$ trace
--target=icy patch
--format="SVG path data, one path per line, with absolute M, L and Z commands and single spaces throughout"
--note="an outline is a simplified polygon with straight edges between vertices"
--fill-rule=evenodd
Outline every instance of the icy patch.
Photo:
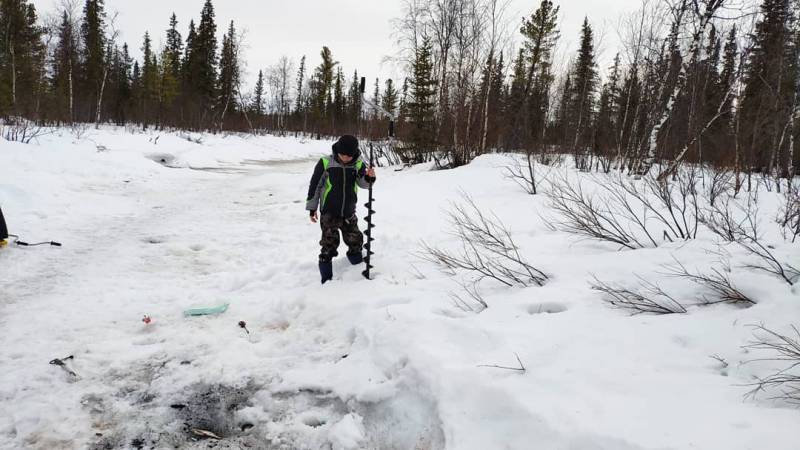
M 363 423 L 363 418 L 358 415 L 352 413 L 347 415 L 336 424 L 332 428 L 330 432 L 330 439 L 333 450 L 356 450 L 360 448 L 365 438 L 365 431 Z
M 199 383 L 187 386 L 173 393 L 157 392 L 153 387 L 153 381 L 165 375 L 175 361 L 150 364 L 120 380 L 117 393 L 90 394 L 83 398 L 82 405 L 92 418 L 93 439 L 87 447 L 93 450 L 124 448 L 146 449 L 171 448 L 213 448 L 224 449 L 253 448 L 276 450 L 328 448 L 346 450 L 368 448 L 395 450 L 421 449 L 430 450 L 444 449 L 445 440 L 435 401 L 411 386 L 398 387 L 395 396 L 376 401 L 352 398 L 344 399 L 332 391 L 321 389 L 305 389 L 293 392 L 277 392 L 253 382 L 235 386 Z
M 410 449 L 429 450 L 445 449 L 445 440 L 442 424 L 434 398 L 410 387 L 401 389 L 395 396 L 385 401 L 370 405 L 362 412 L 367 443 L 366 448 L 377 448 L 391 450 L 406 450 Z
M 131 392 L 125 398 L 131 402 L 126 408 L 115 408 L 100 396 L 91 396 L 84 399 L 84 405 L 93 415 L 97 430 L 95 442 L 89 447 L 95 450 L 126 448 L 205 448 L 211 443 L 217 448 L 259 448 L 260 439 L 251 431 L 254 425 L 240 415 L 240 411 L 252 406 L 252 397 L 259 388 L 251 383 L 243 387 L 197 384 L 186 388 L 181 395 L 183 400 L 171 402 L 151 392 Z

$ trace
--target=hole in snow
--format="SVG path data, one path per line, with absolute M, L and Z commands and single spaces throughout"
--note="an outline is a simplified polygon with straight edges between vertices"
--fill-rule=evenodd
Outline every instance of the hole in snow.
M 561 313 L 566 311 L 569 309 L 564 304 L 553 302 L 544 302 L 536 304 L 530 305 L 527 308 L 528 313 L 532 315 L 541 314 L 552 314 Z
M 302 422 L 306 425 L 313 428 L 316 428 L 326 424 L 326 422 L 324 419 L 314 416 L 309 416 L 302 419 Z
M 147 158 L 165 167 L 172 168 L 180 168 L 176 163 L 176 159 L 174 155 L 163 153 L 154 153 L 146 155 Z

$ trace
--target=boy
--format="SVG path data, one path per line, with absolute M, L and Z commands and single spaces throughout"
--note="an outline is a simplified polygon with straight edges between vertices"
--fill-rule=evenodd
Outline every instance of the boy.
M 369 167 L 360 159 L 359 142 L 353 135 L 343 135 L 332 147 L 333 151 L 331 156 L 321 158 L 317 164 L 310 182 L 306 207 L 310 214 L 311 221 L 315 224 L 319 220 L 322 229 L 321 250 L 319 257 L 319 267 L 322 285 L 333 278 L 332 258 L 338 255 L 338 249 L 340 242 L 339 231 L 348 247 L 347 257 L 351 264 L 356 265 L 363 262 L 363 236 L 358 227 L 356 214 L 357 196 L 357 187 L 368 188 L 376 181 L 375 168 Z

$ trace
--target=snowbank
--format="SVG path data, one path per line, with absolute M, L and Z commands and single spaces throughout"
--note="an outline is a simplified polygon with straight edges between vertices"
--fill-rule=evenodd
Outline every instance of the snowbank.
M 0 367 L 0 448 L 201 448 L 203 430 L 221 438 L 222 448 L 451 449 L 796 449 L 797 408 L 764 398 L 744 399 L 748 383 L 781 365 L 770 361 L 746 363 L 762 356 L 743 347 L 754 337 L 751 325 L 762 323 L 784 332 L 800 318 L 800 291 L 766 274 L 742 268 L 749 256 L 731 250 L 736 285 L 759 302 L 749 309 L 723 305 L 689 308 L 689 314 L 665 316 L 636 315 L 610 308 L 589 284 L 592 276 L 620 283 L 635 283 L 634 273 L 654 281 L 688 304 L 702 294 L 696 286 L 663 273 L 675 256 L 691 267 L 710 267 L 718 258 L 714 236 L 633 251 L 551 230 L 546 222 L 553 218 L 545 197 L 526 195 L 502 175 L 508 157 L 491 154 L 457 170 L 432 172 L 420 168 L 380 170 L 376 193 L 376 281 L 367 281 L 343 257 L 334 261 L 335 281 L 320 288 L 316 265 L 319 231 L 303 210 L 307 184 L 315 159 L 329 151 L 331 142 L 262 137 L 135 133 L 112 127 L 76 133 L 59 129 L 29 145 L 0 141 L 0 200 L 11 232 L 31 241 L 57 240 L 65 246 L 0 249 Z M 509 288 L 486 281 L 480 287 L 489 308 L 477 315 L 461 311 L 450 299 L 463 275 L 444 274 L 418 256 L 420 241 L 455 250 L 461 243 L 450 232 L 445 213 L 464 191 L 503 220 L 525 257 L 551 277 L 543 287 Z M 186 319 L 181 312 L 192 305 L 231 303 L 226 314 Z M 777 213 L 778 193 L 763 193 L 760 214 L 765 224 Z M 777 253 L 797 263 L 797 248 L 769 235 Z M 47 362 L 72 355 L 65 363 L 78 377 Z M 236 325 L 245 320 L 250 334 Z

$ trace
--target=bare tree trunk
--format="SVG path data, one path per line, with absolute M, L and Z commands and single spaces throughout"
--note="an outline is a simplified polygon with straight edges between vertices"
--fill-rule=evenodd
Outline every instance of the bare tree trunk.
M 11 59 L 11 80 L 12 106 L 16 112 L 17 101 L 16 90 L 16 73 L 17 71 L 16 66 L 16 62 L 14 44 L 13 40 L 9 39 L 8 42 Z
M 99 127 L 100 122 L 101 118 L 102 105 L 102 101 L 107 78 L 108 70 L 108 66 L 106 63 L 106 67 L 104 71 L 99 92 L 97 103 L 97 108 L 96 112 L 95 123 L 96 127 Z
M 96 127 L 99 127 L 101 118 L 102 102 L 110 64 L 110 61 L 107 61 L 104 69 L 103 76 L 98 96 L 97 107 L 95 122 Z M 115 26 L 118 13 L 115 13 L 109 22 L 109 25 L 111 29 L 111 35 L 110 35 L 108 48 L 112 48 L 119 34 L 119 32 Z M 111 55 L 109 54 L 105 56 L 110 59 Z
M 735 155 L 734 168 L 736 178 L 735 179 L 735 196 L 741 189 L 742 185 L 741 174 L 742 170 L 741 165 L 741 151 L 740 140 L 741 122 L 740 118 L 741 114 L 737 113 L 735 117 L 734 142 Z M 741 84 L 737 88 L 737 98 L 741 99 Z
M 676 83 L 671 92 L 665 108 L 656 124 L 651 131 L 649 141 L 648 153 L 642 173 L 647 173 L 655 163 L 656 157 L 658 134 L 671 116 L 675 103 L 683 88 L 689 67 L 696 62 L 701 43 L 705 35 L 706 30 L 716 11 L 724 4 L 725 0 L 707 0 L 703 14 L 699 18 L 699 22 L 688 51 L 688 59 L 684 59 L 679 72 Z M 670 39 L 672 43 L 677 42 L 677 35 L 683 23 L 683 18 L 689 7 L 688 0 L 682 0 L 676 12 L 676 21 L 675 28 Z M 693 0 L 693 5 L 697 8 L 697 2 Z M 699 14 L 699 10 L 695 8 L 695 14 Z
M 480 148 L 482 152 L 486 152 L 487 143 L 490 99 L 491 87 L 494 80 L 494 61 L 493 48 L 491 51 L 490 49 L 489 64 L 487 71 L 488 75 L 487 78 L 486 89 L 483 107 L 483 118 L 481 144 Z
M 249 131 L 251 134 L 254 133 L 254 128 L 252 123 L 247 112 L 248 108 L 244 106 L 245 104 L 242 98 L 241 93 L 242 92 L 238 92 L 239 100 L 239 101 L 242 106 L 242 111 L 246 121 L 247 122 Z
M 788 155 L 786 165 L 786 176 L 790 185 L 793 177 L 795 176 L 794 161 L 795 148 L 794 147 L 795 141 L 794 136 L 796 128 L 796 120 L 798 113 L 798 96 L 797 91 L 793 97 L 793 104 L 789 127 L 789 142 Z
M 783 137 L 789 124 L 788 121 L 784 128 L 780 126 L 776 119 L 775 121 L 772 136 L 772 146 L 771 153 L 768 160 L 766 174 L 775 175 L 776 167 L 778 162 L 780 150 L 783 142 Z M 777 82 L 774 105 L 773 107 L 772 116 L 777 119 L 779 116 L 783 79 L 784 73 L 781 69 Z M 783 56 L 783 52 L 781 52 L 781 56 L 777 63 L 777 67 L 784 67 Z M 782 137 L 778 137 L 779 133 Z
M 429 11 L 430 19 L 436 43 L 439 50 L 439 76 L 440 84 L 438 112 L 438 119 L 436 122 L 436 130 L 435 137 L 438 142 L 443 124 L 449 105 L 448 66 L 453 34 L 456 26 L 457 14 L 456 8 L 457 4 L 457 0 L 435 0 L 435 11 Z
M 629 116 L 634 86 L 632 77 L 631 82 L 627 92 L 625 105 L 622 122 L 619 126 L 619 130 L 617 142 L 617 161 L 619 172 L 623 171 L 626 165 L 625 161 L 630 150 L 631 140 L 634 126 L 631 127 L 628 143 L 624 143 L 624 135 Z M 631 66 L 631 74 L 629 77 L 633 76 L 639 70 L 641 51 L 643 46 L 645 22 L 646 22 L 648 1 L 643 0 L 641 8 L 641 16 L 636 34 L 631 45 L 634 50 Z M 625 148 L 625 157 L 622 152 L 623 144 Z M 637 107 L 637 115 L 638 113 L 638 105 Z
M 660 181 L 664 181 L 669 175 L 674 174 L 683 159 L 692 145 L 700 139 L 703 135 L 724 113 L 724 108 L 729 99 L 732 94 L 732 90 L 729 90 L 721 102 L 715 115 L 693 136 L 689 140 L 683 147 L 681 151 L 671 163 L 669 167 L 658 175 L 657 179 Z
M 631 83 L 626 99 L 622 122 L 619 125 L 619 130 L 617 142 L 617 156 L 616 156 L 618 168 L 621 172 L 624 169 L 625 165 L 622 152 L 624 135 L 628 119 L 633 88 L 633 83 Z M 624 155 L 628 155 L 628 150 L 630 143 L 630 135 L 629 137 L 629 142 L 625 144 L 626 150 Z M 633 70 L 637 70 L 635 64 Z M 631 127 L 631 134 L 633 131 L 633 127 Z
M 466 133 L 464 141 L 465 145 L 466 160 L 468 161 L 471 160 L 474 155 L 472 148 L 474 148 L 471 141 L 471 128 L 474 105 L 474 102 L 470 101 L 468 106 L 466 126 Z
M 573 151 L 577 153 L 579 149 L 580 139 L 583 129 L 582 131 L 584 117 L 583 116 L 585 104 L 581 104 L 579 107 L 578 122 L 576 128 L 576 130 L 573 147 Z M 588 88 L 588 83 L 591 81 L 587 79 L 584 84 L 582 88 L 581 98 L 584 99 Z M 581 151 L 582 156 L 583 155 L 584 151 Z

